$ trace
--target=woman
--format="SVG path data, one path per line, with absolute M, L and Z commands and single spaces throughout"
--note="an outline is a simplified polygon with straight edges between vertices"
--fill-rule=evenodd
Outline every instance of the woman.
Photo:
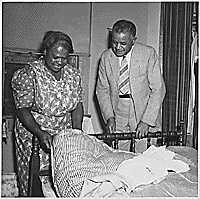
M 27 196 L 28 186 L 28 182 L 29 162 L 31 153 L 32 141 L 32 136 L 35 135 L 38 137 L 42 149 L 40 149 L 41 169 L 45 169 L 49 164 L 49 157 L 47 153 L 50 149 L 52 141 L 52 136 L 65 129 L 81 129 L 83 117 L 82 95 L 81 80 L 79 71 L 67 63 L 68 61 L 69 53 L 73 53 L 73 47 L 72 42 L 69 36 L 59 31 L 47 31 L 44 36 L 42 43 L 38 51 L 45 55 L 36 61 L 30 63 L 23 68 L 16 71 L 13 76 L 12 81 L 13 94 L 16 108 L 17 117 L 15 127 L 15 136 L 18 174 L 19 190 L 21 196 Z

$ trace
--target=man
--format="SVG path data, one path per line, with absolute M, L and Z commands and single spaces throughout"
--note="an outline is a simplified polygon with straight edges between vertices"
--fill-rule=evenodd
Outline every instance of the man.
M 112 133 L 122 131 L 136 131 L 136 138 L 140 139 L 147 135 L 148 131 L 153 131 L 161 130 L 160 119 L 160 114 L 161 106 L 165 93 L 165 87 L 157 55 L 155 49 L 149 46 L 136 42 L 136 27 L 132 22 L 125 20 L 119 20 L 113 25 L 112 32 L 112 47 L 102 53 L 100 62 L 96 92 L 101 111 L 109 133 Z M 124 141 L 119 142 L 119 149 L 129 151 L 130 147 L 130 142 Z M 140 152 L 145 150 L 146 146 L 137 150 L 137 143 L 136 146 L 136 152 Z M 136 141 L 139 145 L 139 140 Z

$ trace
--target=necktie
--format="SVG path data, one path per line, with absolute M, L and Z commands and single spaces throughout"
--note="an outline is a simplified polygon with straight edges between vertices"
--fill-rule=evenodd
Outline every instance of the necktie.
M 120 71 L 119 84 L 119 89 L 122 94 L 127 94 L 129 91 L 129 76 L 128 65 L 127 61 L 125 57 L 123 57 L 123 59 L 121 63 Z

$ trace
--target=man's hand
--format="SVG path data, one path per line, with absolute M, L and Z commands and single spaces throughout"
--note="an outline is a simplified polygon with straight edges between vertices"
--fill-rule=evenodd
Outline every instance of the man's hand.
M 140 121 L 137 127 L 136 132 L 136 139 L 140 139 L 145 137 L 146 136 L 147 136 L 149 129 L 149 125 L 141 121 Z
M 107 132 L 110 133 L 114 133 L 115 130 L 116 132 L 116 124 L 115 119 L 116 118 L 112 117 L 108 119 L 107 122 L 106 126 L 107 128 Z

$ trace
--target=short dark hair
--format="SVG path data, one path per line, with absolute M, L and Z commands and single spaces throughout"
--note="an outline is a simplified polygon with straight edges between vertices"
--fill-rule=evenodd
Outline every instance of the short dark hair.
M 124 33 L 128 32 L 133 36 L 135 37 L 136 33 L 136 28 L 135 24 L 130 21 L 124 20 L 120 20 L 116 22 L 115 22 L 114 26 L 113 24 L 112 32 L 119 33 Z
M 63 33 L 59 31 L 48 31 L 46 32 L 45 33 L 43 39 L 43 41 L 42 41 L 38 50 L 39 53 L 44 53 L 45 50 L 47 50 L 47 51 L 55 44 L 60 41 L 65 41 L 66 44 L 68 49 L 69 53 L 73 53 L 74 50 L 73 49 L 72 41 L 70 37 L 66 34 Z

